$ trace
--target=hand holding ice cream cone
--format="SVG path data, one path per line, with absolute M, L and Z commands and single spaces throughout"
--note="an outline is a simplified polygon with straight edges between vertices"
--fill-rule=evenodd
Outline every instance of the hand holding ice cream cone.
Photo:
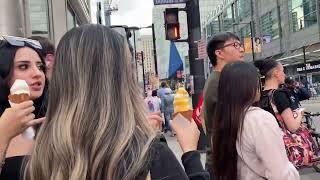
M 17 105 L 27 101 L 30 99 L 30 92 L 28 84 L 24 80 L 16 79 L 10 90 L 10 94 L 8 97 L 11 107 L 13 107 L 17 106 Z M 35 135 L 35 132 L 33 128 L 32 127 L 28 127 L 22 134 L 22 136 L 28 139 L 32 139 Z

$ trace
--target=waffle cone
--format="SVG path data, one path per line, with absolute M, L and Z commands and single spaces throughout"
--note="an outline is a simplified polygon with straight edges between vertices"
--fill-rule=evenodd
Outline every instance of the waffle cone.
M 10 101 L 11 102 L 15 104 L 19 104 L 28 100 L 29 100 L 29 95 L 25 93 L 21 93 L 23 94 L 12 94 L 8 96 L 8 98 Z
M 176 115 L 180 113 L 180 114 L 189 120 L 193 120 L 192 119 L 193 110 L 189 110 L 187 111 L 177 112 L 173 114 L 173 119 L 174 119 Z

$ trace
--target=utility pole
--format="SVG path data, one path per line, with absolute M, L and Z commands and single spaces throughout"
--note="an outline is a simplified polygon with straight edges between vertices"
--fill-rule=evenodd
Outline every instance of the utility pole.
M 254 37 L 255 39 L 253 32 L 253 21 L 250 21 L 249 25 L 250 27 L 250 31 L 251 41 L 251 45 L 252 49 L 251 47 L 252 51 L 252 60 L 255 61 L 255 57 L 254 44 L 254 39 L 255 41 Z
M 307 70 L 306 54 L 306 47 L 305 46 L 301 47 L 303 48 L 302 51 L 303 49 L 303 54 L 304 64 L 305 70 L 304 68 L 305 76 L 306 84 L 305 85 L 308 90 L 309 90 L 308 85 Z
M 200 13 L 199 10 L 199 0 L 188 0 L 186 3 L 187 20 L 188 26 L 188 35 L 189 53 L 190 71 L 190 75 L 192 75 L 194 79 L 194 93 L 192 96 L 192 100 L 193 108 L 195 108 L 198 102 L 199 98 L 202 93 L 205 82 L 204 71 L 204 64 L 203 60 L 199 60 L 198 57 L 198 45 L 197 43 L 201 38 Z
M 135 31 L 133 28 L 132 32 L 133 31 L 134 45 L 134 56 L 136 68 L 137 78 L 137 82 L 138 80 L 138 68 L 137 59 L 136 54 L 137 56 L 136 47 L 136 40 Z
M 144 93 L 146 91 L 146 87 L 144 86 L 146 86 L 145 81 L 145 74 L 144 70 L 145 72 L 144 63 L 144 53 L 145 52 L 141 51 L 142 66 L 143 81 L 144 92 L 143 90 Z
M 153 53 L 154 59 L 155 73 L 156 77 L 158 75 L 158 71 L 157 60 L 156 43 L 155 32 L 154 25 L 152 22 L 152 30 L 153 44 Z

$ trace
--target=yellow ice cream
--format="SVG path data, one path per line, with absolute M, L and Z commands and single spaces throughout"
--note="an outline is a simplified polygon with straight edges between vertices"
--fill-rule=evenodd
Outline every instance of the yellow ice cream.
M 180 112 L 188 111 L 191 110 L 189 101 L 189 97 L 188 93 L 185 89 L 181 87 L 182 88 L 179 88 L 176 92 L 175 96 L 174 97 L 174 111 L 175 113 Z

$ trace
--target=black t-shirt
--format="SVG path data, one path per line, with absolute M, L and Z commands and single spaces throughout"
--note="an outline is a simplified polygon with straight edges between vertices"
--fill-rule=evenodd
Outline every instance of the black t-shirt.
M 284 110 L 288 108 L 292 108 L 292 99 L 290 99 L 290 96 L 286 90 L 282 89 L 279 89 L 275 91 L 273 95 L 274 102 L 276 106 L 279 113 L 281 114 Z M 260 102 L 261 104 L 261 108 L 273 114 L 274 114 L 273 110 L 269 102 L 268 95 L 269 92 L 273 90 L 264 90 L 266 91 L 262 91 L 262 94 Z

